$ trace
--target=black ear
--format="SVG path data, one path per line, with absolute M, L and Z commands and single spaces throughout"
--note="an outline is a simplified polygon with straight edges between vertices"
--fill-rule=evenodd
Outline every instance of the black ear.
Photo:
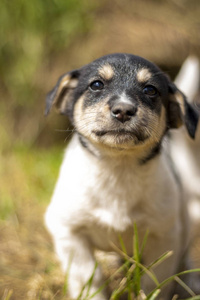
M 58 81 L 56 85 L 47 95 L 46 100 L 46 104 L 45 115 L 47 115 L 50 111 L 52 106 L 55 106 L 60 113 L 63 114 L 67 114 L 67 107 L 69 102 L 72 97 L 73 92 L 75 88 L 76 88 L 78 84 L 79 72 L 78 70 L 74 70 L 61 76 Z
M 198 114 L 191 104 L 188 103 L 184 94 L 172 83 L 170 83 L 169 86 L 169 92 L 170 98 L 169 96 L 168 111 L 168 117 L 169 127 L 172 128 L 178 128 L 182 125 L 184 124 L 190 137 L 194 139 L 197 127 L 198 121 Z

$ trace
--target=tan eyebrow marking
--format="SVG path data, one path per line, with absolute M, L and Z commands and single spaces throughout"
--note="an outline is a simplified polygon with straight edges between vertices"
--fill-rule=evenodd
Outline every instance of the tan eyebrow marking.
M 152 73 L 146 68 L 143 68 L 139 70 L 137 74 L 137 80 L 140 82 L 144 82 L 148 80 L 152 77 Z
M 100 67 L 98 71 L 99 75 L 103 77 L 105 80 L 109 80 L 112 79 L 113 75 L 114 75 L 114 71 L 110 64 L 109 65 L 108 63 Z

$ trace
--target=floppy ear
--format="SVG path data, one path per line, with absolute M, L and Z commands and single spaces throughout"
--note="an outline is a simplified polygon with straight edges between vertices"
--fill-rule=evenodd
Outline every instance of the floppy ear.
M 67 108 L 73 93 L 74 89 L 77 87 L 78 83 L 79 72 L 78 70 L 74 70 L 61 76 L 58 81 L 56 85 L 47 95 L 46 100 L 46 104 L 45 115 L 47 115 L 50 111 L 52 106 L 55 106 L 60 113 L 63 114 L 67 114 Z
M 198 122 L 198 115 L 197 111 L 193 108 L 191 104 L 188 103 L 184 94 L 172 83 L 170 83 L 169 86 L 169 93 L 170 97 L 169 98 L 168 111 L 168 115 L 169 127 L 172 128 L 178 128 L 182 125 L 184 124 L 190 137 L 194 139 Z

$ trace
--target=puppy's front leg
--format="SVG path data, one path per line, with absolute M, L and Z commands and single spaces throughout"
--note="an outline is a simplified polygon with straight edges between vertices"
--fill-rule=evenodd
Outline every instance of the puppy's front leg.
M 76 234 L 69 234 L 63 238 L 57 239 L 56 238 L 55 243 L 56 251 L 61 262 L 64 273 L 68 270 L 69 274 L 68 279 L 68 290 L 70 295 L 72 299 L 77 299 L 83 287 L 87 282 L 93 273 L 95 268 L 95 260 L 92 247 L 86 237 L 82 235 Z M 96 292 L 103 283 L 101 271 L 99 267 L 97 267 L 92 282 L 89 292 L 89 296 Z M 97 300 L 105 300 L 106 298 L 103 291 L 94 296 L 92 299 Z M 86 299 L 88 287 L 86 287 L 81 298 L 82 299 Z

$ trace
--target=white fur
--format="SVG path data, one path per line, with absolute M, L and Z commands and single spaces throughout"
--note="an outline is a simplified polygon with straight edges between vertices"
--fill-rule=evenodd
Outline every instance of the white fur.
M 131 100 L 129 100 L 126 94 L 124 93 L 126 92 L 123 92 L 119 99 L 119 102 L 123 103 L 132 104 Z
M 55 247 L 65 272 L 70 262 L 69 279 L 69 292 L 74 299 L 79 295 L 82 286 L 92 274 L 95 265 L 94 248 L 106 251 L 113 251 L 111 242 L 120 247 L 118 235 L 121 234 L 128 253 L 132 256 L 133 234 L 133 224 L 136 223 L 138 227 L 140 240 L 144 235 L 149 228 L 149 236 L 144 255 L 144 261 L 147 265 L 156 259 L 167 250 L 173 250 L 173 256 L 154 270 L 160 281 L 173 274 L 177 269 L 181 255 L 184 250 L 182 246 L 184 229 L 181 223 L 185 217 L 182 209 L 181 196 L 171 171 L 164 152 L 143 166 L 138 167 L 137 157 L 133 156 L 113 158 L 109 156 L 100 159 L 94 156 L 81 146 L 76 135 L 75 135 L 67 149 L 53 197 L 46 214 L 46 223 L 54 238 Z M 102 277 L 100 268 L 97 268 L 91 291 L 92 293 L 102 284 Z M 143 287 L 146 293 L 154 287 L 154 283 L 146 277 L 143 283 Z M 93 299 L 105 300 L 106 296 L 102 292 Z M 187 246 L 187 235 L 184 235 L 185 242 Z
M 185 128 L 183 128 L 176 132 L 172 132 L 171 155 L 175 165 L 181 177 L 184 187 L 188 194 L 189 202 L 189 210 L 191 217 L 194 221 L 200 221 L 200 124 L 198 124 L 195 140 L 189 139 Z M 200 66 L 198 58 L 193 56 L 187 58 L 175 80 L 177 87 L 182 90 L 188 99 L 188 101 L 192 103 L 199 90 L 200 74 Z
M 197 93 L 199 89 L 200 71 L 200 66 L 198 58 L 194 56 L 189 56 L 185 61 L 182 66 L 175 80 L 175 83 L 178 88 L 188 97 L 188 102 L 192 102 Z

